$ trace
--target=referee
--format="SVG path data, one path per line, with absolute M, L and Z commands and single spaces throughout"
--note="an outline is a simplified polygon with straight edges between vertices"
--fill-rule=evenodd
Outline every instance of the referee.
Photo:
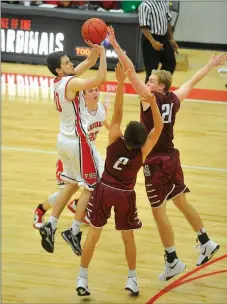
M 174 51 L 176 51 L 178 47 L 177 42 L 173 39 L 172 28 L 170 22 L 172 18 L 170 13 L 169 6 L 169 1 L 164 0 L 160 1 L 150 0 L 144 0 L 139 7 L 138 13 L 139 17 L 139 24 L 143 34 L 141 41 L 144 63 L 146 71 L 146 76 L 145 83 L 147 82 L 151 73 L 153 69 L 157 69 L 160 62 L 162 65 L 162 69 L 166 70 L 173 73 L 175 69 L 176 63 Z

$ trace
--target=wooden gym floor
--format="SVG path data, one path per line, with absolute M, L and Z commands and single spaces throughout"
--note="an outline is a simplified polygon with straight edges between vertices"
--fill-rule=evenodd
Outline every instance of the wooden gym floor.
M 55 166 L 56 156 L 55 149 L 56 135 L 58 131 L 58 114 L 49 93 L 43 95 L 40 88 L 18 86 L 11 84 L 2 84 L 2 291 L 2 303 L 81 303 L 85 301 L 76 296 L 75 287 L 80 261 L 60 236 L 60 232 L 71 225 L 72 215 L 68 210 L 64 211 L 59 223 L 56 237 L 55 254 L 49 254 L 41 248 L 39 232 L 32 228 L 33 211 L 37 205 L 56 189 L 55 178 Z M 191 101 L 185 101 L 178 115 L 175 130 L 175 146 L 180 149 L 186 182 L 191 190 L 188 198 L 201 214 L 210 237 L 222 246 L 215 258 L 223 256 L 227 253 L 227 206 L 226 202 L 227 176 L 227 103 Z M 124 288 L 127 277 L 127 269 L 124 256 L 124 250 L 119 231 L 115 231 L 112 217 L 104 230 L 89 271 L 89 286 L 91 293 L 90 303 L 147 303 L 150 299 L 167 285 L 158 281 L 157 277 L 164 267 L 163 251 L 145 192 L 142 172 L 140 171 L 136 187 L 139 215 L 144 225 L 141 230 L 135 232 L 138 255 L 137 271 L 139 280 L 140 296 L 136 299 L 129 298 Z M 227 292 L 226 288 L 227 272 L 219 272 L 227 269 L 226 259 L 224 258 L 195 273 L 193 277 L 210 273 L 214 274 L 184 284 L 173 289 L 158 299 L 156 303 L 227 303 Z M 195 234 L 170 201 L 168 210 L 175 234 L 178 255 L 187 264 L 186 273 L 196 268 Z M 190 70 L 186 72 L 175 72 L 173 85 L 179 86 L 207 61 L 211 52 L 183 50 L 189 54 Z M 45 67 L 2 63 L 2 73 L 11 72 L 21 74 L 50 75 Z M 130 119 L 139 119 L 139 104 L 137 96 L 125 95 L 123 128 Z M 216 70 L 214 71 L 196 87 L 204 89 L 224 90 L 225 79 L 220 78 Z M 102 130 L 96 142 L 104 157 L 107 140 L 107 132 Z M 100 98 L 109 104 L 109 119 L 112 114 L 114 95 L 102 93 Z M 108 72 L 108 80 L 114 80 L 114 72 Z M 83 226 L 84 238 L 88 228 Z M 144 72 L 138 75 L 144 79 Z M 91 70 L 87 75 L 95 73 Z

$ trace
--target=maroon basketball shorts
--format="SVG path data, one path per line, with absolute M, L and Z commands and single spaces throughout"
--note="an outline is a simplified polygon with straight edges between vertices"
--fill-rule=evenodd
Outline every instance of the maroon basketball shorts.
M 189 192 L 189 190 L 184 183 L 184 177 L 183 172 L 181 166 L 179 153 L 176 149 L 173 155 L 163 154 L 158 154 L 149 157 L 145 163 L 144 167 L 145 185 L 148 199 L 149 199 L 152 208 L 156 208 L 161 206 L 166 200 L 169 200 L 174 198 L 180 194 Z
M 138 217 L 136 203 L 136 195 L 134 190 L 123 190 L 114 188 L 105 184 L 101 182 L 98 182 L 90 200 L 88 204 L 87 211 L 87 216 L 90 221 L 92 226 L 99 228 L 103 227 L 107 222 L 111 215 L 111 210 L 113 206 L 115 215 L 115 224 L 116 230 L 126 230 L 137 229 L 142 227 L 142 223 Z

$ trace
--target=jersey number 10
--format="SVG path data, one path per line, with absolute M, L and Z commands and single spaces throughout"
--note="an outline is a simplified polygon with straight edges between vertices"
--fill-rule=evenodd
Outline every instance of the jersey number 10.
M 57 112 L 62 112 L 62 110 L 59 99 L 59 95 L 55 90 L 54 92 L 54 98 L 57 110 L 59 111 Z

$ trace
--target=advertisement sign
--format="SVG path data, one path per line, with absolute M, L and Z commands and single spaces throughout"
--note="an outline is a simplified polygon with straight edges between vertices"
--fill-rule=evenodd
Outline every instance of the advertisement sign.
M 70 59 L 76 64 L 84 60 L 88 55 L 90 51 L 90 47 L 85 42 L 81 34 L 81 30 L 84 20 L 70 19 L 61 19 L 59 23 L 59 18 L 51 16 L 26 15 L 25 17 L 17 16 L 14 10 L 13 15 L 2 13 L 1 24 L 1 45 L 2 61 L 20 62 L 41 64 L 45 64 L 46 56 L 50 53 L 56 51 L 62 51 L 66 52 Z M 136 66 L 137 59 L 137 50 L 138 38 L 135 32 L 135 25 L 127 23 L 117 23 L 115 24 L 111 23 L 114 27 L 119 43 Z M 118 59 L 116 54 L 109 42 L 107 38 L 102 42 L 106 49 L 106 54 L 108 66 L 108 69 L 114 69 Z
M 28 55 L 26 54 L 45 56 L 52 52 L 57 51 L 64 51 L 64 42 L 65 38 L 63 33 L 61 32 L 42 31 L 38 28 L 33 26 L 33 23 L 31 19 L 14 18 L 6 17 L 2 17 L 1 20 L 1 52 L 23 54 Z

